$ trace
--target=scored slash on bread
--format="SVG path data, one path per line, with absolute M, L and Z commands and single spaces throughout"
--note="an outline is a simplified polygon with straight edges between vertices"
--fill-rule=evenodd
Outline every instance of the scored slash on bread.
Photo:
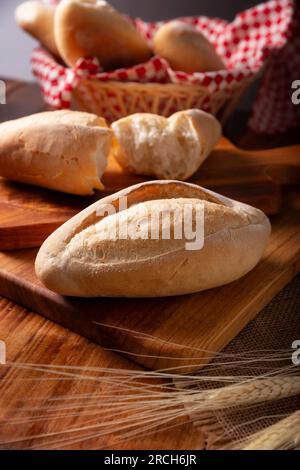
M 112 131 L 107 126 L 105 120 L 95 115 L 88 113 L 64 110 L 40 113 L 0 124 L 0 176 L 20 182 L 78 195 L 92 195 L 96 189 L 103 189 L 101 178 L 107 165 L 107 160 L 111 145 L 112 137 Z
M 62 295 L 80 297 L 160 297 L 193 293 L 227 284 L 243 276 L 253 269 L 261 259 L 270 235 L 270 224 L 268 218 L 259 210 L 191 184 L 173 181 L 159 181 L 140 184 L 98 201 L 64 224 L 45 241 L 38 254 L 35 265 L 37 276 L 48 288 Z M 164 218 L 175 208 L 179 209 L 179 217 L 184 218 L 184 206 L 187 202 L 193 206 L 193 223 L 196 216 L 198 202 L 204 205 L 204 245 L 202 249 L 187 251 L 185 238 L 177 239 L 174 235 L 165 240 L 162 235 Z M 159 238 L 155 239 L 139 236 L 143 226 L 143 234 L 149 227 L 148 212 L 159 208 L 163 212 L 158 226 Z M 128 231 L 131 235 L 126 238 L 120 238 L 113 229 L 117 224 L 120 228 L 127 224 Z M 127 209 L 120 210 L 119 203 L 122 198 L 127 198 Z M 115 213 L 107 212 L 113 205 Z
M 122 167 L 126 168 L 133 173 L 149 176 L 155 176 L 160 179 L 170 179 L 187 180 L 196 172 L 208 156 L 221 137 L 221 126 L 215 117 L 203 111 L 194 109 L 176 113 L 168 119 L 164 117 L 152 114 L 136 114 L 122 119 L 113 123 L 112 128 L 115 135 L 113 152 L 115 157 Z

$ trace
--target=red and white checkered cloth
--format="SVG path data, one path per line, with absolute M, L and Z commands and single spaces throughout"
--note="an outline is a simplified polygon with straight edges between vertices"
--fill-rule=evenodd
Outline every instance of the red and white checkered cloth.
M 273 50 L 268 59 L 266 66 L 266 70 L 253 108 L 252 116 L 249 122 L 249 127 L 254 131 L 258 133 L 266 133 L 273 134 L 286 131 L 300 124 L 300 105 L 293 104 L 292 99 L 293 90 L 292 87 L 293 82 L 300 79 L 300 2 L 294 2 L 293 16 L 285 34 L 286 38 L 285 43 L 281 48 Z
M 299 29 L 300 22 L 299 13 L 293 0 L 271 0 L 239 14 L 231 24 L 221 19 L 202 17 L 181 18 L 181 20 L 198 28 L 215 46 L 217 51 L 226 63 L 226 70 L 218 72 L 200 73 L 189 74 L 172 70 L 167 62 L 158 56 L 145 63 L 128 69 L 121 69 L 111 72 L 103 72 L 97 58 L 87 58 L 79 60 L 75 67 L 71 69 L 58 64 L 50 54 L 41 48 L 35 49 L 32 55 L 32 69 L 41 86 L 46 102 L 54 108 L 67 108 L 71 106 L 72 91 L 83 77 L 104 81 L 108 80 L 167 83 L 179 83 L 205 86 L 212 93 L 222 89 L 229 98 L 245 81 L 254 77 L 266 66 L 266 69 L 262 85 L 255 104 L 250 126 L 254 131 L 273 133 L 286 130 L 299 124 L 300 107 L 292 104 L 291 97 L 291 85 L 293 80 L 300 78 Z M 136 18 L 133 23 L 150 44 L 154 35 L 163 22 L 148 23 Z M 204 106 L 206 110 L 210 110 L 209 96 Z M 47 0 L 48 3 L 57 3 L 57 0 Z

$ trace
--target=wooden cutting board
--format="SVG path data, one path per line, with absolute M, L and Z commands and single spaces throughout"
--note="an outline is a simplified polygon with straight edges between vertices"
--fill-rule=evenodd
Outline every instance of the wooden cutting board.
M 299 270 L 300 260 L 300 223 L 299 213 L 296 209 L 287 211 L 272 218 L 273 235 L 264 259 L 254 271 L 242 279 L 228 286 L 194 295 L 167 299 L 107 299 L 85 300 L 66 299 L 48 291 L 36 279 L 33 266 L 36 250 L 0 252 L 0 294 L 106 347 L 121 350 L 137 362 L 151 368 L 178 367 L 184 364 L 195 370 L 211 358 L 201 350 L 219 351 L 286 285 Z M 256 153 L 238 150 L 224 139 L 197 176 L 198 183 L 235 198 L 239 198 L 265 209 L 267 213 L 276 213 L 280 206 L 279 184 L 299 182 L 299 146 Z M 2 182 L 0 184 L 0 241 L 8 247 L 38 246 L 47 235 L 65 220 L 94 200 L 90 198 L 78 198 L 27 186 Z M 10 105 L 0 108 L 0 121 L 43 110 L 43 104 L 34 86 L 15 83 L 9 98 Z M 104 177 L 105 182 L 111 191 L 122 189 L 125 177 L 114 163 Z M 139 181 L 128 175 L 126 185 Z
M 256 269 L 242 279 L 224 287 L 193 295 L 160 299 L 67 299 L 53 293 L 44 288 L 35 277 L 33 263 L 37 251 L 29 250 L 0 253 L 0 294 L 36 312 L 105 347 L 127 352 L 130 358 L 147 367 L 157 369 L 172 367 L 188 366 L 188 370 L 197 369 L 212 357 L 204 351 L 220 351 L 239 333 L 300 270 L 300 211 L 290 209 L 272 218 L 273 230 L 272 238 L 263 260 Z
M 244 151 L 239 149 L 226 139 L 222 138 L 219 144 L 198 172 L 189 180 L 195 184 L 200 185 L 229 197 L 249 204 L 259 208 L 269 215 L 277 213 L 281 206 L 281 185 L 300 183 L 300 146 L 296 146 L 262 151 Z M 103 180 L 106 188 L 105 192 L 98 192 L 94 197 L 81 197 L 68 195 L 26 185 L 10 182 L 0 179 L 0 249 L 5 250 L 39 247 L 45 239 L 59 226 L 82 209 L 98 199 L 132 185 L 145 181 L 145 177 L 128 174 L 111 158 Z

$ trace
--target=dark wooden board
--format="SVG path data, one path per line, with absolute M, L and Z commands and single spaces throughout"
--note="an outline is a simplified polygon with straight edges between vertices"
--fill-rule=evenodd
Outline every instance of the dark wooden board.
M 34 273 L 34 262 L 36 251 L 30 250 L 0 253 L 0 295 L 7 297 L 88 338 L 103 346 L 127 352 L 137 362 L 150 368 L 178 367 L 184 364 L 195 370 L 211 358 L 201 350 L 218 352 L 225 347 L 300 270 L 300 219 L 298 211 L 291 210 L 273 218 L 273 232 L 271 240 L 263 260 L 252 272 L 238 281 L 224 287 L 189 296 L 159 299 L 68 299 L 51 292 L 41 285 Z

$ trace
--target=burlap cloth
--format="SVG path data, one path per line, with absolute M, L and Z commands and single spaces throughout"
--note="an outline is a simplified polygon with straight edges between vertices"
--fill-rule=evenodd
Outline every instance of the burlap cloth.
M 218 366 L 219 358 L 201 372 L 198 376 L 205 375 L 220 376 L 229 375 L 238 376 L 242 375 L 257 376 L 277 370 L 285 366 L 293 366 L 292 359 L 292 345 L 295 340 L 300 340 L 300 275 L 284 289 L 226 348 L 223 353 L 237 355 L 255 351 L 256 360 L 252 363 L 247 363 L 244 367 L 224 366 Z M 239 408 L 233 408 L 228 411 L 220 411 L 211 413 L 198 419 L 193 416 L 196 427 L 204 433 L 207 449 L 219 449 L 223 447 L 231 446 L 234 442 L 242 440 L 257 432 L 277 422 L 286 416 L 300 409 L 300 396 L 294 398 L 282 399 L 278 401 L 265 404 Z M 285 360 L 273 359 L 269 361 L 260 362 L 260 358 L 280 350 L 285 350 Z M 203 382 L 199 389 L 212 388 L 212 384 Z M 293 373 L 300 374 L 300 366 L 296 366 Z M 222 363 L 227 360 L 222 358 Z

